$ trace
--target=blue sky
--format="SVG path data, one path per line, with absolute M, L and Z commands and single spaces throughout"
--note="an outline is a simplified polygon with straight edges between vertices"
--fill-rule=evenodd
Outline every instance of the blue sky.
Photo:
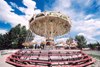
M 23 25 L 25 25 L 27 28 L 28 30 L 28 20 L 33 16 L 31 15 L 36 14 L 42 12 L 46 10 L 49 11 L 53 11 L 57 12 L 59 11 L 67 16 L 70 16 L 70 18 L 72 22 L 72 26 L 71 30 L 68 34 L 58 37 L 55 38 L 55 41 L 58 42 L 63 41 L 65 42 L 68 38 L 69 37 L 73 37 L 73 38 L 77 35 L 84 35 L 88 42 L 89 43 L 95 43 L 96 41 L 100 42 L 100 0 L 0 0 L 0 33 L 4 34 L 5 33 L 11 29 L 13 27 L 20 23 Z M 36 35 L 36 38 L 35 36 L 34 41 L 38 41 L 45 40 L 45 39 L 46 38 L 42 37 Z

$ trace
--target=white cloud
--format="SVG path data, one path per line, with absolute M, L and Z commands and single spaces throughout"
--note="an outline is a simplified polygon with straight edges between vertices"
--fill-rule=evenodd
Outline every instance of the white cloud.
M 95 15 L 90 15 L 92 14 L 88 15 L 85 17 L 85 20 L 90 18 L 94 16 Z
M 86 37 L 88 41 L 92 41 L 97 39 L 93 38 L 90 36 L 84 33 L 80 33 L 77 35 L 82 35 Z
M 79 3 L 77 4 L 81 7 L 83 7 L 83 5 L 86 7 L 90 6 L 93 2 L 94 1 L 88 0 L 84 0 L 80 1 L 82 0 L 78 0 L 73 2 Z
M 86 36 L 84 33 L 80 33 L 77 35 L 81 35 Z
M 33 41 L 31 42 L 39 42 L 40 43 L 42 41 L 46 41 L 46 38 L 44 37 L 40 37 L 42 36 L 35 35 L 35 37 Z
M 84 35 L 87 39 L 88 42 L 92 42 L 92 43 L 97 41 L 99 40 L 93 37 L 100 35 L 100 30 L 97 29 L 100 29 L 100 25 L 99 27 L 100 23 L 100 20 L 94 19 L 90 19 L 88 20 L 83 20 L 82 25 L 76 26 L 75 30 L 81 33 L 77 34 L 80 35 Z M 79 23 L 78 22 L 78 24 L 79 24 Z
M 100 28 L 99 24 L 100 26 L 100 20 L 94 19 L 90 19 L 88 20 L 83 20 L 82 24 L 76 27 L 75 29 L 78 31 L 83 31 L 87 33 L 87 34 L 90 33 L 88 34 L 92 33 L 97 32 L 96 30 Z M 79 25 L 79 22 L 78 23 Z
M 66 43 L 67 39 L 70 39 L 68 38 L 59 38 L 61 39 L 57 39 L 56 42 L 59 42 L 57 43 L 62 42 Z
M 39 9 L 35 9 L 36 7 L 36 3 L 34 1 L 30 0 L 23 0 L 23 4 L 28 8 L 21 7 L 18 7 L 17 4 L 16 4 L 12 2 L 10 2 L 11 5 L 16 8 L 25 13 L 25 15 L 18 15 L 13 12 L 10 12 L 15 10 L 13 9 L 12 9 L 10 5 L 8 5 L 6 1 L 2 0 L 0 2 L 0 20 L 3 21 L 4 21 L 11 24 L 12 28 L 13 27 L 18 24 L 20 23 L 21 25 L 25 25 L 27 28 L 28 30 L 28 21 L 32 16 L 33 14 L 41 12 Z
M 10 12 L 8 11 L 12 11 L 14 10 L 10 7 L 12 6 L 10 6 L 5 2 L 7 1 L 1 0 L 0 1 L 0 11 L 2 10 L 3 11 Z M 0 13 L 0 14 L 1 14 L 2 13 Z
M 0 34 L 5 34 L 7 31 L 7 29 L 0 29 Z
M 59 1 L 55 3 L 57 4 L 54 4 L 61 8 L 68 8 L 72 5 L 71 4 L 70 0 L 66 0 L 68 1 L 64 0 L 63 1 L 61 0 L 56 0 Z M 59 4 L 59 2 L 60 2 L 60 3 Z M 66 3 L 66 4 L 65 5 L 65 3 Z
M 18 8 L 17 4 L 12 2 L 9 3 L 13 6 L 13 7 Z
M 41 12 L 41 10 L 37 9 L 38 10 L 34 10 L 36 7 L 35 8 L 36 4 L 34 1 L 30 0 L 23 0 L 23 3 L 26 7 L 27 5 L 27 8 L 21 7 L 19 7 L 19 10 L 28 15 L 36 14 Z

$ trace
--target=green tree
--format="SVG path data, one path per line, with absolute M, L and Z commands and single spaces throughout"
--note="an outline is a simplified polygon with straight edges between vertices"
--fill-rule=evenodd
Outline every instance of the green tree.
M 98 50 L 99 52 L 100 50 L 100 43 L 98 41 L 96 46 Z
M 98 44 L 95 43 L 92 43 L 88 44 L 88 46 L 89 47 L 93 50 L 94 49 L 96 49 L 96 45 Z
M 10 41 L 7 35 L 8 34 L 2 34 L 4 35 L 0 34 L 0 50 L 4 49 L 8 49 L 10 46 L 9 41 Z
M 27 31 L 25 26 L 22 26 L 21 28 L 21 24 L 19 24 L 17 25 L 10 30 L 8 34 L 10 36 L 9 40 L 10 38 L 11 40 L 10 44 L 12 44 L 12 47 L 15 48 L 22 48 L 24 46 L 22 44 L 25 40 L 26 34 L 27 36 Z
M 19 49 L 23 47 L 22 43 L 24 42 L 28 32 L 27 33 L 28 29 L 27 31 L 25 26 L 22 26 L 21 28 L 21 24 L 16 25 L 15 27 L 11 28 L 11 30 L 5 34 L 4 35 L 0 34 L 0 50 L 5 49 L 15 48 L 19 48 Z
M 3 48 L 4 44 L 3 42 L 4 38 L 2 34 L 0 34 L 0 35 L 0 47 L 1 51 L 4 47 Z
M 78 46 L 77 47 L 81 49 L 86 46 L 87 41 L 86 40 L 84 36 L 82 35 L 76 35 L 75 38 L 76 42 L 77 40 Z
M 73 38 L 71 37 L 68 38 L 70 39 L 67 39 L 66 43 L 70 42 L 71 44 L 73 42 Z

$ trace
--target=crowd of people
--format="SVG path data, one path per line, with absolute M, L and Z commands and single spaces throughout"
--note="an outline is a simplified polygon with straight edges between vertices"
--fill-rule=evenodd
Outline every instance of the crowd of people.
M 44 44 L 40 43 L 42 44 L 34 44 L 34 48 L 37 49 L 41 49 L 39 48 L 44 49 Z

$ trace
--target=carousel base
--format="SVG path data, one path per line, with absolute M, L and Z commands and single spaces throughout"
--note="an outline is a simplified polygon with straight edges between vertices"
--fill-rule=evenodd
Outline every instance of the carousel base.
M 83 67 L 91 64 L 95 62 L 94 61 L 93 58 L 92 58 L 86 54 L 84 53 L 80 50 L 20 50 L 16 52 L 15 53 L 8 57 L 7 56 L 6 62 L 12 64 L 16 66 L 29 67 L 38 67 L 36 66 L 43 67 Z

